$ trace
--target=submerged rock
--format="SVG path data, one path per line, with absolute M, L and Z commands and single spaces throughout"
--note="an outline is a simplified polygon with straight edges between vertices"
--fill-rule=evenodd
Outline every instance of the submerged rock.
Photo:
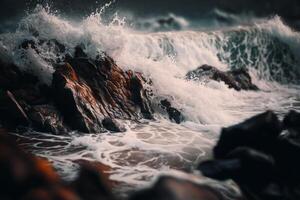
M 186 78 L 186 79 L 191 80 L 198 81 L 202 81 L 206 82 L 210 80 L 221 81 L 225 83 L 230 88 L 232 88 L 238 91 L 243 90 L 258 90 L 257 86 L 253 84 L 250 76 L 246 69 L 239 69 L 226 72 L 221 71 L 216 68 L 212 66 L 206 65 L 202 65 L 196 69 L 187 73 Z

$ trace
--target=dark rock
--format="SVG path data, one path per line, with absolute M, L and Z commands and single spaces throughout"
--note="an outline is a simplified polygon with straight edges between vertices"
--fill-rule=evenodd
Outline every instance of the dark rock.
M 232 88 L 238 91 L 243 90 L 258 90 L 258 87 L 253 84 L 250 76 L 246 69 L 242 69 L 234 70 L 226 72 L 221 71 L 216 68 L 212 66 L 206 65 L 202 65 L 195 70 L 188 72 L 185 79 L 197 81 L 202 81 L 206 82 L 210 80 L 221 81 L 225 83 L 230 88 Z
M 287 137 L 299 140 L 300 138 L 300 113 L 297 112 L 293 110 L 286 115 L 283 121 L 284 128 L 288 130 L 289 132 L 289 136 Z
M 6 91 L 10 90 L 13 96 L 17 107 L 21 108 L 25 115 L 30 113 L 31 119 L 26 126 L 31 124 L 34 130 L 43 131 L 50 131 L 56 134 L 70 129 L 85 132 L 104 132 L 102 121 L 106 118 L 117 119 L 137 120 L 141 118 L 153 119 L 151 105 L 148 90 L 143 86 L 147 83 L 141 74 L 130 71 L 126 72 L 119 68 L 111 58 L 104 54 L 99 56 L 94 60 L 88 59 L 82 48 L 78 46 L 75 51 L 75 58 L 66 56 L 66 59 L 73 65 L 65 64 L 53 64 L 60 61 L 50 60 L 46 60 L 46 62 L 52 63 L 56 69 L 51 87 L 41 83 L 37 77 L 27 72 L 20 71 L 18 67 L 14 65 L 0 62 L 0 90 Z M 50 48 L 59 54 L 64 53 L 66 49 L 64 45 L 55 40 L 44 40 L 34 41 L 29 40 L 21 43 L 20 48 L 27 49 L 31 47 L 39 54 L 37 47 L 38 44 L 44 48 Z M 21 121 L 13 119 L 13 126 L 23 125 L 24 120 Z M 3 120 L 9 122 L 10 118 Z M 115 131 L 116 128 L 109 127 Z M 7 102 L 3 102 L 4 107 Z M 68 124 L 64 129 L 65 124 Z
M 138 105 L 144 118 L 147 119 L 153 119 L 153 114 L 152 116 L 153 111 L 149 102 L 146 92 L 143 88 L 142 80 L 141 77 L 136 76 L 132 76 L 130 80 L 130 89 L 132 93 L 132 99 L 135 104 Z
M 101 175 L 95 168 L 85 164 L 81 164 L 81 167 L 78 178 L 76 179 L 72 185 L 72 186 L 77 193 L 82 199 L 87 200 L 100 200 L 98 199 L 105 200 L 110 200 L 114 199 L 113 196 L 110 191 L 104 183 L 104 181 Z
M 66 121 L 72 129 L 77 130 L 84 132 L 103 132 L 101 125 L 101 117 L 104 119 L 103 115 L 101 116 L 101 108 L 99 108 L 96 100 L 92 93 L 91 89 L 85 84 L 80 82 L 75 72 L 72 67 L 68 63 L 63 65 L 59 66 L 53 76 L 53 88 L 56 92 L 56 101 L 59 108 L 64 116 Z
M 29 120 L 27 115 L 23 109 L 15 98 L 13 94 L 9 91 L 0 91 L 0 117 L 2 122 L 7 126 L 11 128 L 15 127 L 18 125 L 29 125 Z
M 163 107 L 167 112 L 170 120 L 173 121 L 174 121 L 178 124 L 179 124 L 184 121 L 184 117 L 183 116 L 179 110 L 171 106 L 171 103 L 166 99 L 160 102 Z
M 88 57 L 86 53 L 84 52 L 82 47 L 80 46 L 76 46 L 75 49 L 75 53 L 74 54 L 75 58 L 87 58 Z
M 47 197 L 46 199 L 54 200 L 58 199 L 50 196 L 56 196 L 63 197 L 63 194 L 70 194 L 64 197 L 66 197 L 72 194 L 73 199 L 78 199 L 75 194 L 68 189 L 62 185 L 62 181 L 53 169 L 51 165 L 46 160 L 38 158 L 26 153 L 18 147 L 16 145 L 14 141 L 6 135 L 8 134 L 1 130 L 0 133 L 0 150 L 1 148 L 0 157 L 0 183 L 1 187 L 0 194 L 0 199 L 44 199 L 41 197 Z M 71 199 L 69 198 L 59 198 L 63 200 Z M 44 196 L 42 194 L 48 194 Z M 36 198 L 31 198 L 34 196 Z
M 242 89 L 243 90 L 253 90 L 255 91 L 260 89 L 255 85 L 252 82 L 251 76 L 250 76 L 248 71 L 244 68 L 240 68 L 242 69 L 238 69 L 227 72 L 232 75 L 237 83 L 238 87 Z
M 171 177 L 160 177 L 158 181 L 154 185 L 152 188 L 146 189 L 138 192 L 131 196 L 130 200 L 188 200 L 221 200 L 226 199 L 225 194 L 224 196 L 218 191 L 208 186 L 202 185 L 197 184 L 190 181 Z M 238 199 L 240 198 L 235 198 Z
M 124 132 L 126 131 L 125 127 L 120 124 L 115 120 L 108 117 L 107 117 L 103 119 L 102 122 L 103 127 L 108 130 L 114 132 Z
M 270 156 L 249 148 L 242 148 L 244 147 L 236 149 L 229 154 L 225 160 L 216 160 L 208 161 L 204 162 L 199 165 L 198 169 L 200 169 L 205 176 L 216 179 L 221 180 L 233 179 L 235 181 L 242 187 L 251 188 L 252 191 L 261 192 L 270 184 L 276 179 L 275 166 L 275 162 Z
M 63 117 L 61 115 L 56 109 L 54 106 L 50 105 L 36 105 L 38 106 L 33 106 L 29 112 L 29 117 L 33 124 L 33 126 L 37 131 L 44 132 L 50 132 L 56 134 L 64 134 L 69 132 L 70 130 L 67 125 L 65 125 L 63 121 Z
M 217 144 L 213 150 L 215 158 L 225 158 L 227 154 L 233 150 L 238 147 L 249 147 L 264 152 L 268 152 L 272 150 L 275 144 L 274 141 L 276 141 L 282 130 L 282 126 L 280 121 L 274 113 L 270 111 L 258 115 L 249 119 L 244 122 L 234 126 L 227 128 L 223 128 L 219 140 Z

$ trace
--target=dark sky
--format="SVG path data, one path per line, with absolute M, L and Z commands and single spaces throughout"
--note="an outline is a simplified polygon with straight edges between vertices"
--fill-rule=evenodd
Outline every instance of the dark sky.
M 116 0 L 116 2 L 111 9 L 115 11 L 118 10 L 129 11 L 138 16 L 144 16 L 162 14 L 171 12 L 188 17 L 201 17 L 202 14 L 216 7 L 235 13 L 244 12 L 251 12 L 256 14 L 265 16 L 277 14 L 288 19 L 300 19 L 300 0 L 183 0 L 179 1 L 173 0 Z M 44 0 L 36 1 L 38 0 L 0 0 L 0 28 L 13 24 L 12 20 L 16 20 L 24 15 L 24 11 L 33 7 L 39 2 L 48 2 Z M 52 0 L 50 4 L 57 9 L 63 14 L 74 16 L 74 15 L 81 16 L 87 15 L 97 7 L 99 7 L 104 4 L 107 0 Z

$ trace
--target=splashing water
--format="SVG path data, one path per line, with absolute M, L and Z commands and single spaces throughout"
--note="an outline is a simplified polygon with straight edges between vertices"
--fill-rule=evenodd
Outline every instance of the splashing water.
M 39 155 L 44 156 L 52 160 L 61 173 L 68 177 L 72 177 L 77 166 L 72 161 L 80 159 L 96 160 L 112 167 L 111 179 L 135 185 L 147 182 L 161 172 L 166 172 L 172 169 L 188 169 L 204 158 L 210 156 L 210 150 L 218 136 L 219 129 L 271 108 L 281 114 L 290 109 L 299 109 L 299 87 L 297 86 L 300 75 L 298 54 L 300 46 L 300 34 L 292 30 L 281 21 L 280 16 L 248 26 L 241 26 L 228 29 L 204 32 L 194 30 L 176 31 L 138 31 L 125 25 L 126 19 L 115 14 L 113 20 L 106 24 L 101 18 L 105 8 L 99 10 L 79 22 L 65 19 L 57 14 L 51 12 L 50 8 L 38 6 L 35 10 L 22 19 L 16 32 L 0 35 L 0 57 L 7 62 L 13 62 L 23 70 L 28 70 L 37 75 L 46 85 L 51 83 L 52 74 L 54 70 L 50 61 L 64 58 L 66 53 L 74 54 L 74 47 L 80 44 L 89 57 L 95 58 L 99 53 L 104 52 L 114 58 L 120 67 L 141 72 L 152 79 L 153 83 L 154 101 L 158 101 L 162 98 L 169 98 L 175 106 L 182 111 L 187 121 L 180 125 L 176 125 L 166 120 L 166 116 L 157 114 L 155 122 L 146 122 L 139 124 L 126 121 L 128 132 L 120 134 L 102 134 L 81 135 L 71 132 L 69 136 L 54 136 L 45 134 L 31 133 L 21 136 L 28 139 L 40 141 L 30 150 Z M 260 87 L 262 91 L 254 92 L 246 91 L 238 92 L 228 88 L 225 84 L 212 81 L 206 84 L 184 80 L 187 72 L 203 64 L 208 64 L 216 67 L 221 70 L 244 67 L 248 68 L 255 83 Z M 66 49 L 64 53 L 59 53 L 48 45 L 38 45 L 38 55 L 30 47 L 27 51 L 18 47 L 25 40 L 32 40 L 37 42 L 45 40 L 55 40 L 64 45 Z

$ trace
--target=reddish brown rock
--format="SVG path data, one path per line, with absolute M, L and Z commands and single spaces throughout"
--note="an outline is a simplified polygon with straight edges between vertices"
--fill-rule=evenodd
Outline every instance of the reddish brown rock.
M 84 58 L 77 58 L 70 60 L 71 65 L 67 63 L 58 67 L 53 76 L 53 87 L 56 92 L 56 102 L 65 117 L 66 121 L 72 129 L 76 129 L 83 132 L 103 132 L 103 127 L 102 121 L 106 118 L 131 119 L 139 119 L 140 115 L 146 118 L 152 118 L 152 112 L 148 97 L 143 86 L 143 82 L 139 76 L 122 71 L 114 62 L 111 58 L 105 57 L 94 61 Z

